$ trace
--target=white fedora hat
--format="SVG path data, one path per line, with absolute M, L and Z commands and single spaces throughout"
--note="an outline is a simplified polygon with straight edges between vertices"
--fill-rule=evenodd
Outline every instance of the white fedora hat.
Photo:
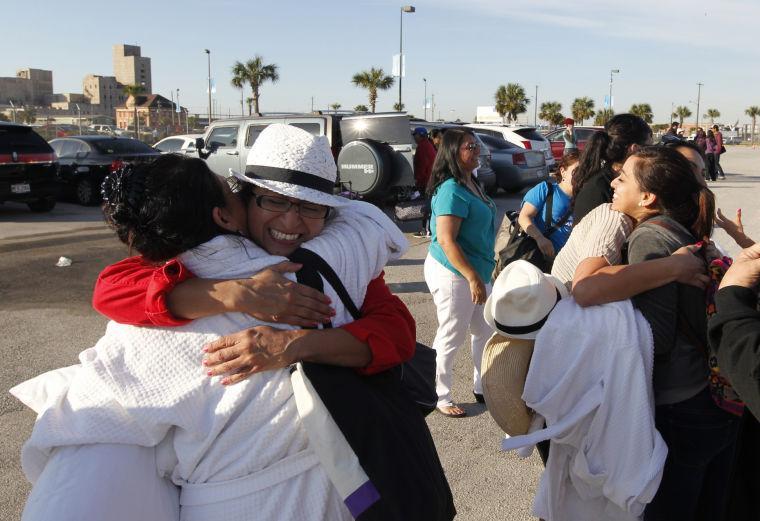
M 315 136 L 302 129 L 287 124 L 273 124 L 266 127 L 257 138 L 247 157 L 245 172 L 241 173 L 230 170 L 231 175 L 242 181 L 260 186 L 284 196 L 333 207 L 347 204 L 347 199 L 332 194 L 337 176 L 337 169 L 328 140 L 323 136 Z
M 517 260 L 506 266 L 499 275 L 494 283 L 492 291 L 484 306 L 484 318 L 495 332 L 508 337 L 526 339 L 535 339 L 538 332 L 559 300 L 568 295 L 566 287 L 555 277 L 543 273 L 539 269 L 525 260 Z

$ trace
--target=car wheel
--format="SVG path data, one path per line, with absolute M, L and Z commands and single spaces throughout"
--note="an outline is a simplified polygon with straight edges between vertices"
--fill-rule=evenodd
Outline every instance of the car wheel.
M 29 209 L 33 212 L 40 213 L 49 212 L 54 208 L 56 204 L 56 200 L 52 198 L 48 198 L 44 199 L 39 199 L 35 201 L 27 203 Z
M 95 184 L 91 178 L 82 178 L 77 182 L 75 192 L 76 201 L 81 205 L 90 206 L 95 204 L 100 200 L 100 195 L 96 189 Z

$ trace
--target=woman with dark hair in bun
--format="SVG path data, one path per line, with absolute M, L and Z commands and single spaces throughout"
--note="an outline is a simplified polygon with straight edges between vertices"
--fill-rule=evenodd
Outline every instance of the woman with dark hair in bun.
M 613 117 L 606 123 L 603 131 L 595 132 L 587 143 L 581 156 L 579 165 L 573 177 L 573 221 L 576 226 L 592 210 L 602 204 L 611 202 L 612 192 L 609 184 L 617 175 L 626 158 L 643 146 L 652 143 L 652 131 L 648 124 L 641 118 L 632 114 L 620 114 Z

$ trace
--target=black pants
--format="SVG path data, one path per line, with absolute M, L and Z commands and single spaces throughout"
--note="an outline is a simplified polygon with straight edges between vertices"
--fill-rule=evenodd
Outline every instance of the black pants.
M 706 180 L 710 180 L 715 181 L 717 177 L 715 157 L 716 157 L 716 154 L 710 153 L 705 154 L 707 161 L 707 173 Z
M 715 167 L 716 177 L 726 178 L 722 168 L 720 164 L 720 155 L 722 155 L 718 152 L 714 154 Z
M 707 387 L 695 396 L 679 403 L 657 406 L 655 410 L 655 425 L 669 448 L 661 483 L 657 493 L 644 512 L 644 521 L 692 521 L 698 519 L 720 519 L 725 507 L 740 418 L 722 410 L 713 401 L 709 391 Z

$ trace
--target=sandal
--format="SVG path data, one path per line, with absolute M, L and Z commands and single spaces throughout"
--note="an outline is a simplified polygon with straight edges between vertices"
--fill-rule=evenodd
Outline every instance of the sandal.
M 464 410 L 457 406 L 452 404 L 453 405 L 441 406 L 437 406 L 437 411 L 441 414 L 448 417 L 455 418 L 465 417 L 468 414 Z

